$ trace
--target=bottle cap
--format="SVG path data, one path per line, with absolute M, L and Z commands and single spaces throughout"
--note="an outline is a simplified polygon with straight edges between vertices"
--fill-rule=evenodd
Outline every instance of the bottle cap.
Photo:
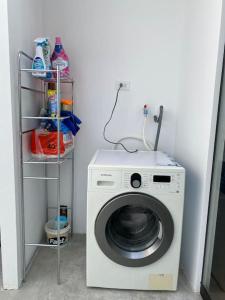
M 56 39 L 55 43 L 57 44 L 61 44 L 61 38 L 60 37 L 56 37 Z
M 53 82 L 49 82 L 48 85 L 48 89 L 51 90 L 56 90 L 56 84 Z
M 61 99 L 61 103 L 67 105 L 72 105 L 73 104 L 73 100 L 69 99 Z

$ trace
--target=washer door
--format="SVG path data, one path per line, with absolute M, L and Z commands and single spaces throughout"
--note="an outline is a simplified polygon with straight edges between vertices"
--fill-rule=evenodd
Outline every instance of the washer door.
M 132 267 L 136 267 L 148 265 L 160 259 L 168 250 L 172 242 L 174 234 L 174 225 L 172 217 L 165 205 L 155 198 L 149 195 L 141 193 L 125 193 L 112 198 L 101 210 L 96 218 L 95 227 L 95 235 L 98 245 L 105 255 L 113 261 L 121 265 Z

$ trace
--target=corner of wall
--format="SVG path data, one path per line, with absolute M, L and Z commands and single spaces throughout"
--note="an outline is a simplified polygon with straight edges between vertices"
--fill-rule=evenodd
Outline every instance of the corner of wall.
M 189 1 L 187 9 L 187 21 L 188 25 L 186 34 L 187 40 L 185 55 L 186 64 L 183 71 L 184 73 L 182 89 L 180 98 L 182 99 L 178 113 L 180 116 L 177 122 L 176 143 L 175 156 L 187 169 L 187 182 L 184 218 L 184 224 L 181 263 L 183 267 L 185 276 L 194 291 L 199 293 L 202 271 L 208 206 L 212 163 L 215 134 L 220 83 L 221 65 L 221 50 L 223 53 L 224 41 L 224 32 L 222 35 L 221 30 L 224 31 L 221 25 L 222 4 L 222 0 L 218 0 L 196 5 L 195 1 Z M 204 11 L 199 20 L 198 10 Z M 195 11 L 191 8 L 196 7 Z M 201 66 L 205 66 L 204 70 Z M 204 10 L 202 5 L 205 5 Z M 190 18 L 192 21 L 190 25 Z
M 1 57 L 5 57 L 2 61 L 0 79 L 0 84 L 2 85 L 1 92 L 1 98 L 6 100 L 8 104 L 5 108 L 1 120 L 0 119 L 1 128 L 4 128 L 3 134 L 0 140 L 5 147 L 1 147 L 1 167 L 2 172 L 0 175 L 0 192 L 2 201 L 0 201 L 0 211 L 1 233 L 2 262 L 3 284 L 4 288 L 9 289 L 16 289 L 19 287 L 18 258 L 18 243 L 17 236 L 16 213 L 15 177 L 14 169 L 14 165 L 12 123 L 12 113 L 11 100 L 12 96 L 11 91 L 10 68 L 9 38 L 8 17 L 8 4 L 7 0 L 0 0 L 1 9 L 0 10 L 0 27 L 2 43 L 1 52 Z

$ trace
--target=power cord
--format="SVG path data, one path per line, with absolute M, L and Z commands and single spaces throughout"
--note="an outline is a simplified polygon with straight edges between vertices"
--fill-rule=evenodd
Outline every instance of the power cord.
M 109 140 L 106 136 L 106 129 L 112 119 L 116 106 L 118 101 L 119 93 L 121 89 L 123 86 L 123 85 L 121 82 L 120 84 L 116 94 L 116 98 L 111 114 L 109 119 L 106 123 L 103 130 L 103 134 L 104 140 L 111 144 L 117 145 L 121 145 L 126 152 L 131 153 L 136 153 L 138 150 L 137 149 L 132 151 L 133 150 L 128 150 L 124 145 L 124 144 L 120 142 L 116 142 Z

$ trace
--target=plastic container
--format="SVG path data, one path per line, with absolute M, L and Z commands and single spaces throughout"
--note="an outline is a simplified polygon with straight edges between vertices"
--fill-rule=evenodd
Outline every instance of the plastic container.
M 60 216 L 65 216 L 67 219 L 68 215 L 68 209 L 67 205 L 60 205 Z
M 50 70 L 51 68 L 50 50 L 49 38 L 45 37 L 41 37 L 37 38 L 33 41 L 37 44 L 35 45 L 41 45 L 42 47 L 43 57 L 45 61 L 45 64 L 46 70 Z M 52 77 L 52 73 L 50 72 L 48 72 L 44 74 L 46 74 L 46 78 L 50 79 Z
M 52 54 L 51 60 L 53 69 L 57 69 L 57 65 L 59 67 L 61 79 L 65 79 L 69 77 L 69 59 L 62 45 L 61 39 L 60 37 L 56 37 L 55 46 L 54 50 Z M 56 73 L 54 75 L 56 78 Z
M 51 52 L 50 48 L 49 39 L 47 38 L 43 38 L 44 40 L 42 45 L 43 51 L 46 67 L 47 70 L 50 70 L 51 68 Z M 53 77 L 51 72 L 47 72 L 46 77 L 46 78 L 51 79 Z
M 45 230 L 47 239 L 47 243 L 51 244 L 52 245 L 57 245 L 57 229 L 53 229 L 55 228 L 55 220 L 53 219 L 49 221 L 45 224 Z M 60 230 L 60 245 L 62 245 L 68 242 L 69 236 L 69 235 L 71 228 L 70 224 L 68 224 L 65 228 L 61 229 Z
M 32 75 L 35 77 L 46 77 L 46 72 L 38 72 L 38 70 L 46 70 L 46 65 L 44 57 L 42 45 L 41 43 L 37 43 L 35 56 L 32 63 L 32 69 L 37 70 L 34 72 L 32 72 Z
M 60 214 L 60 218 L 57 217 L 57 216 L 54 218 L 55 224 L 53 229 L 56 229 L 57 230 L 58 223 L 57 220 L 59 219 L 60 223 L 60 229 L 62 229 L 66 227 L 67 227 L 68 223 L 67 217 L 65 216 L 61 216 Z
M 40 159 L 45 158 L 57 158 L 58 156 L 58 132 L 56 131 L 50 132 L 45 130 L 39 129 L 37 129 L 32 131 L 31 140 L 31 150 L 32 156 Z M 63 140 L 63 134 L 64 133 L 60 132 L 60 152 L 61 158 L 65 153 L 65 146 Z
M 61 99 L 61 110 L 65 111 L 69 111 L 72 112 L 73 110 L 73 100 L 67 99 Z
M 48 112 L 49 116 L 54 117 L 58 116 L 57 115 L 57 97 L 56 90 L 53 90 L 49 89 L 48 92 Z

